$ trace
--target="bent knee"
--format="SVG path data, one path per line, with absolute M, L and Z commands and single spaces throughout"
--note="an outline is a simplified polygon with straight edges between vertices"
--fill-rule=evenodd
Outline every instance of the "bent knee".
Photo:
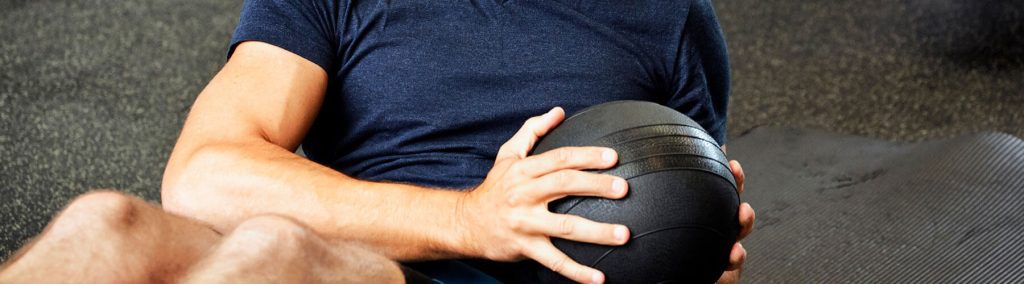
M 310 245 L 315 235 L 301 224 L 289 218 L 275 215 L 262 215 L 248 219 L 240 224 L 230 233 L 224 242 L 240 246 L 253 253 L 263 254 L 272 253 L 279 253 L 283 251 L 297 251 Z
M 110 229 L 119 230 L 128 228 L 137 221 L 142 201 L 118 192 L 108 191 L 94 191 L 82 195 L 76 198 L 54 219 L 51 230 L 55 233 L 69 233 L 80 228 L 99 229 Z

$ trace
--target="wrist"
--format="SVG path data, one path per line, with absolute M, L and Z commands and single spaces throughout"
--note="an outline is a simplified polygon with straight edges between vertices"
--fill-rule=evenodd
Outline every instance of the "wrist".
M 427 206 L 426 211 L 422 212 L 425 223 L 418 224 L 429 240 L 427 244 L 432 254 L 434 259 L 475 257 L 470 241 L 471 237 L 467 217 L 472 210 L 467 208 L 469 196 L 468 192 L 434 188 L 422 190 L 418 203 Z M 416 220 L 416 215 L 411 217 Z
M 469 208 L 472 189 L 469 191 L 453 191 L 454 204 L 448 211 L 448 220 L 446 244 L 449 251 L 460 257 L 474 257 L 477 255 L 474 251 L 472 244 L 472 239 L 470 226 L 470 222 L 467 218 L 473 210 Z

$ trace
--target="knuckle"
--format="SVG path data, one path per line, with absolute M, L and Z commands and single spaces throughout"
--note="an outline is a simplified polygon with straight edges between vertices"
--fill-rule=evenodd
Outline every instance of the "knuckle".
M 576 222 L 572 218 L 564 217 L 559 222 L 558 229 L 557 233 L 563 236 L 567 236 L 571 235 L 575 232 L 576 228 Z
M 526 168 L 522 162 L 518 161 L 512 164 L 509 169 L 510 173 L 511 173 L 516 176 L 527 176 L 526 172 Z
M 508 228 L 514 231 L 522 231 L 524 226 L 524 220 L 518 217 L 507 217 L 506 221 Z
M 508 194 L 506 202 L 507 202 L 507 205 L 512 206 L 517 206 L 521 204 L 523 198 L 523 194 L 518 190 L 514 190 Z
M 521 241 L 513 241 L 509 242 L 509 247 L 505 250 L 505 254 L 511 259 L 518 259 L 523 257 L 528 246 Z
M 514 193 L 509 193 L 506 197 L 506 205 L 512 206 L 516 206 L 518 202 L 518 196 L 519 194 L 512 192 Z
M 572 151 L 567 148 L 561 148 L 556 151 L 555 151 L 553 159 L 554 159 L 553 163 L 554 162 L 560 165 L 564 165 L 568 163 L 572 157 Z
M 562 273 L 566 272 L 568 263 L 568 259 L 564 257 L 559 257 L 554 260 L 551 264 L 550 270 L 551 268 L 553 272 Z
M 566 187 L 571 184 L 572 176 L 571 172 L 565 171 L 559 171 L 552 174 L 552 186 L 555 188 L 562 188 Z

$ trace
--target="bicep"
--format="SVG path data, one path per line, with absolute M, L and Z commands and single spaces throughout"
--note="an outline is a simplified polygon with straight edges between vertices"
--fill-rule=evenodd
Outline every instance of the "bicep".
M 262 139 L 292 151 L 298 146 L 317 114 L 327 86 L 327 74 L 320 66 L 291 52 L 266 43 L 250 41 L 240 44 L 224 67 L 201 93 L 192 107 L 178 143 L 178 147 L 215 141 L 238 142 L 254 139 Z

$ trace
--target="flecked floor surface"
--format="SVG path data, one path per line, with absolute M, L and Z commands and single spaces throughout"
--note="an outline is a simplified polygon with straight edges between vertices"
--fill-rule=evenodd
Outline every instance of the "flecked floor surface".
M 193 98 L 223 62 L 225 46 L 236 21 L 241 1 L 156 0 L 141 1 L 55 0 L 9 0 L 0 2 L 0 128 L 0 260 L 42 229 L 47 220 L 74 196 L 94 188 L 115 188 L 157 202 L 162 168 Z M 1024 2 L 1001 0 L 955 0 L 781 1 L 721 0 L 715 3 L 729 43 L 734 73 L 734 91 L 730 113 L 730 136 L 734 138 L 762 125 L 810 128 L 897 141 L 917 141 L 985 130 L 1024 135 Z

